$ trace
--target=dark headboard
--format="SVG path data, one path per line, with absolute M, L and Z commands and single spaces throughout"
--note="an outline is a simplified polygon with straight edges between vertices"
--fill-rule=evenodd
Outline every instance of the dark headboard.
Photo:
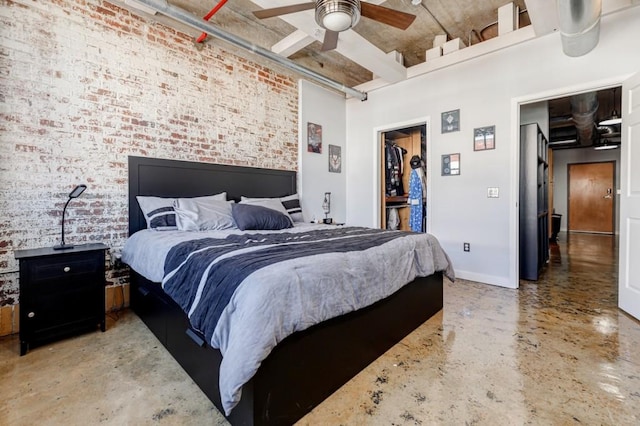
M 276 170 L 163 159 L 129 156 L 129 235 L 141 229 L 146 228 L 146 222 L 136 200 L 136 195 L 141 195 L 165 197 L 192 197 L 210 195 L 226 191 L 228 199 L 238 201 L 241 196 L 254 197 L 280 197 L 296 193 L 296 172 L 292 171 Z

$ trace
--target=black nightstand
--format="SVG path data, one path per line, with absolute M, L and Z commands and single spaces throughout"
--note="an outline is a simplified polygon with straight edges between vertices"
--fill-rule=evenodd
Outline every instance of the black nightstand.
M 20 354 L 24 355 L 30 347 L 81 332 L 91 330 L 98 326 L 105 332 L 105 253 L 108 247 L 102 243 L 77 245 L 69 249 L 55 250 L 51 247 L 14 251 L 15 258 L 19 260 L 20 314 Z

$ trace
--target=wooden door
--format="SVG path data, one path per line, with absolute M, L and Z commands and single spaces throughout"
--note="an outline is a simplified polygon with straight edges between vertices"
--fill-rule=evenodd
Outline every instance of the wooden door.
M 615 198 L 614 175 L 615 162 L 600 162 L 596 163 L 570 164 L 568 168 L 569 196 L 569 208 L 568 231 L 606 233 L 612 234 L 614 230 L 614 204 Z

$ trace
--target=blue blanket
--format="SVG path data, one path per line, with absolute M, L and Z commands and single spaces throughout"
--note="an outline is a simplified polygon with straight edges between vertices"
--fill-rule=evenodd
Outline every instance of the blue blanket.
M 363 251 L 408 234 L 406 232 L 354 227 L 346 228 L 333 227 L 327 229 L 293 233 L 231 235 L 225 238 L 207 238 L 182 242 L 171 249 L 166 258 L 163 288 L 182 308 L 189 316 L 192 326 L 210 340 L 221 315 L 237 288 L 245 278 L 260 268 L 291 259 L 314 256 L 334 252 Z

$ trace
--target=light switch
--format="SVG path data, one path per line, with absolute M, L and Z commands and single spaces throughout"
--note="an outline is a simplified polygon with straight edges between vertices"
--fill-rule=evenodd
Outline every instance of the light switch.
M 497 187 L 488 187 L 487 196 L 489 198 L 499 198 L 499 188 Z

